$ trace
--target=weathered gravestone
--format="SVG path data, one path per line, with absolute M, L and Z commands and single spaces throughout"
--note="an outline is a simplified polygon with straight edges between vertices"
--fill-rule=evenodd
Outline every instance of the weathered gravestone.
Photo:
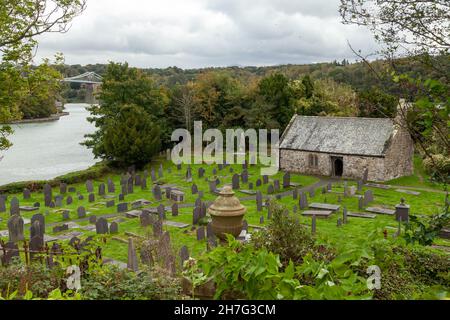
M 203 178 L 205 173 L 205 169 L 201 167 L 198 169 L 198 178 Z
M 163 169 L 162 164 L 161 164 L 158 170 L 158 174 L 159 178 L 163 178 Z
M 119 213 L 123 213 L 127 211 L 128 211 L 128 203 L 119 203 L 117 206 L 117 212 Z
M 256 187 L 260 187 L 262 184 L 262 183 L 261 179 L 257 179 L 256 182 Z
M 87 193 L 93 193 L 94 191 L 93 183 L 92 180 L 87 180 L 86 183 L 86 187 Z
M 68 210 L 64 210 L 62 213 L 62 220 L 65 221 L 70 220 L 70 211 Z
M 135 186 L 141 186 L 142 182 L 141 176 L 139 174 L 136 174 L 135 178 L 134 176 L 134 182 Z
M 303 210 L 308 208 L 308 199 L 306 193 L 302 192 L 300 195 L 299 203 L 299 207 L 302 211 Z
M 84 201 L 84 196 L 80 194 L 79 196 L 78 194 L 78 200 L 82 201 L 83 199 Z
M 36 260 L 37 257 L 41 254 L 42 254 L 44 245 L 44 238 L 38 235 L 31 238 L 29 244 L 30 256 L 30 260 Z
M 234 190 L 238 190 L 240 187 L 240 181 L 239 176 L 238 174 L 234 174 L 232 178 L 232 187 Z
M 151 174 L 151 180 L 154 182 L 157 180 L 155 171 L 153 167 L 152 166 L 151 171 L 150 176 Z
M 373 194 L 372 190 L 366 190 L 364 194 L 364 205 L 366 206 L 371 202 L 374 200 L 373 195 Z
M 188 247 L 184 246 L 180 249 L 180 257 L 181 267 L 183 270 L 184 266 L 184 262 L 188 260 L 190 256 L 189 255 Z
M 88 199 L 89 203 L 91 203 L 95 202 L 95 194 L 91 193 L 90 195 L 89 193 Z
M 362 196 L 358 196 L 358 208 L 359 210 L 363 210 L 364 208 L 364 200 Z
M 108 234 L 109 230 L 108 229 L 108 223 L 106 219 L 102 217 L 100 217 L 96 222 L 96 233 L 99 234 Z
M 4 245 L 3 250 L 4 248 L 4 254 L 1 258 L 2 265 L 6 266 L 10 264 L 11 260 L 16 259 L 20 259 L 20 257 L 19 248 L 17 244 L 13 242 L 9 242 Z
M 294 189 L 293 192 L 293 200 L 297 200 L 298 198 L 298 189 Z
M 143 210 L 141 215 L 140 216 L 140 221 L 141 227 L 146 227 L 153 224 L 154 220 L 152 214 L 147 210 Z
M 270 184 L 267 189 L 267 193 L 269 194 L 273 194 L 275 191 L 274 186 L 271 184 Z
M 316 215 L 314 215 L 312 216 L 311 231 L 313 235 L 316 234 Z
M 216 191 L 216 181 L 209 181 L 209 192 L 211 193 L 215 193 Z
M 51 202 L 52 202 L 52 189 L 50 185 L 49 184 L 45 184 L 43 188 L 44 198 L 46 208 L 47 207 L 49 207 Z
M 4 197 L 1 197 L 0 195 L 0 213 L 6 212 L 6 206 Z
M 243 183 L 248 183 L 248 172 L 249 171 L 245 170 L 241 173 L 241 178 Z
M 280 181 L 276 179 L 275 181 L 274 179 L 273 187 L 274 185 L 274 189 L 276 192 L 280 191 Z
M 130 194 L 134 193 L 134 188 L 133 179 L 131 176 L 129 182 L 128 180 L 127 189 L 127 193 Z
M 72 196 L 69 195 L 66 199 L 66 205 L 71 205 L 73 203 L 73 199 Z
M 162 196 L 161 189 L 157 184 L 153 189 L 153 195 L 154 197 L 157 201 L 161 201 L 162 200 Z
M 25 240 L 24 239 L 24 222 L 22 218 L 18 215 L 14 215 L 9 218 L 7 225 L 8 225 L 9 237 L 9 241 L 14 243 Z
M 120 193 L 122 194 L 119 194 L 119 201 L 124 201 L 125 199 L 125 198 L 124 194 Z
M 10 203 L 10 215 L 20 215 L 20 209 L 19 200 L 15 197 L 13 197 Z
M 290 187 L 291 180 L 290 173 L 288 172 L 286 172 L 283 177 L 283 188 L 287 188 Z
M 133 240 L 131 237 L 128 240 L 128 255 L 127 268 L 132 271 L 135 272 L 139 271 L 139 268 L 137 255 Z
M 405 205 L 405 200 L 403 197 L 401 200 L 401 203 L 395 206 L 395 216 L 397 221 L 404 222 L 409 222 L 409 218 L 410 206 L 406 204 Z
M 23 199 L 30 199 L 31 197 L 31 193 L 29 189 L 25 188 L 23 190 Z
M 106 193 L 106 187 L 104 183 L 100 183 L 102 184 L 99 184 L 98 189 L 98 195 L 100 196 L 104 196 Z
M 263 184 L 268 184 L 269 182 L 269 177 L 267 175 L 263 175 Z
M 84 207 L 82 206 L 81 206 L 77 208 L 77 215 L 79 219 L 85 218 L 86 216 L 86 211 Z
M 89 223 L 94 224 L 97 222 L 97 217 L 94 215 L 93 215 L 89 217 Z
M 160 204 L 157 209 L 158 214 L 159 218 L 159 219 L 164 220 L 166 219 L 165 210 L 165 208 L 163 204 Z
M 112 222 L 110 225 L 109 230 L 110 234 L 118 234 L 119 232 L 118 227 L 118 223 L 116 222 Z
M 154 221 L 152 225 L 153 233 L 154 236 L 156 237 L 160 237 L 162 235 L 163 231 L 163 221 L 158 219 L 159 220 Z
M 62 196 L 59 195 L 55 197 L 55 206 L 59 208 L 62 207 Z
M 68 192 L 71 193 L 75 193 L 76 192 L 76 188 L 72 186 L 68 188 Z
M 108 177 L 107 185 L 108 193 L 115 193 L 115 185 L 113 181 L 109 178 Z
M 60 190 L 60 194 L 64 194 L 67 193 L 67 184 L 65 183 L 60 183 L 60 188 L 59 186 Z
M 114 207 L 115 205 L 115 200 L 110 200 L 106 202 L 106 206 L 107 208 Z
M 32 216 L 31 221 L 30 234 L 30 238 L 31 238 L 37 235 L 41 236 L 42 238 L 44 237 L 45 229 L 45 219 L 44 215 L 40 214 L 36 214 Z
M 177 217 L 179 214 L 179 208 L 177 203 L 174 203 L 172 206 L 171 210 L 172 214 L 173 217 Z
M 198 242 L 199 241 L 204 240 L 205 238 L 205 229 L 202 225 L 201 227 L 198 227 L 196 233 Z
M 198 224 L 199 221 L 201 217 L 201 210 L 202 210 L 200 206 L 196 206 L 193 210 L 193 225 Z
M 363 187 L 363 182 L 362 180 L 358 180 L 357 183 L 357 191 L 360 192 L 362 191 Z
M 194 195 L 198 193 L 198 188 L 196 184 L 194 183 L 191 187 L 191 193 Z
M 315 189 L 314 188 L 310 188 L 309 193 L 310 198 L 313 198 L 315 195 Z

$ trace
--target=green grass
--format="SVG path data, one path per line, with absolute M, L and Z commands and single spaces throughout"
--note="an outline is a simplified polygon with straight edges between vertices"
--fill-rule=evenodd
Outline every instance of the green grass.
M 334 214 L 328 219 L 318 219 L 317 226 L 317 233 L 319 239 L 339 247 L 360 242 L 366 238 L 369 232 L 376 231 L 383 238 L 382 230 L 387 229 L 390 236 L 396 231 L 397 223 L 392 216 L 377 215 L 376 219 L 349 218 L 349 223 L 339 228 L 336 226 L 338 218 L 342 216 L 342 208 L 338 213 Z M 444 201 L 444 195 L 440 193 L 424 191 L 418 196 L 400 193 L 393 189 L 387 190 L 372 188 L 375 200 L 370 206 L 384 206 L 392 208 L 399 203 L 401 198 L 405 198 L 407 203 L 411 205 L 411 214 L 430 215 L 438 212 Z M 119 235 L 106 236 L 106 243 L 103 247 L 103 256 L 126 262 L 127 256 L 127 244 L 113 239 L 114 237 L 128 240 L 127 231 L 146 237 L 151 237 L 152 232 L 151 228 L 141 228 L 139 219 L 125 219 L 125 222 L 119 224 Z M 196 241 L 196 233 L 190 227 L 182 229 L 164 226 L 164 230 L 170 231 L 174 252 L 178 253 L 183 244 L 187 246 L 192 256 L 197 256 L 206 250 L 206 241 Z M 184 191 L 186 196 L 185 203 L 194 203 L 198 195 L 192 195 L 190 189 L 191 184 L 184 180 L 187 165 L 183 165 L 179 172 L 171 162 L 162 161 L 164 168 L 164 176 L 160 182 L 174 184 Z M 97 206 L 88 203 L 86 189 L 84 183 L 77 183 L 72 185 L 85 196 L 85 200 L 79 201 L 76 194 L 72 194 L 75 202 L 71 205 L 62 207 L 71 211 L 71 219 L 76 219 L 76 207 L 85 206 L 86 210 L 92 214 L 99 216 L 115 213 L 117 207 L 107 208 L 101 204 Z M 168 207 L 173 203 L 168 200 L 156 201 L 151 192 L 151 181 L 149 177 L 148 183 L 149 189 L 143 190 L 139 187 L 134 188 L 134 193 L 126 196 L 125 201 L 130 203 L 138 199 L 147 199 L 153 202 L 149 207 L 155 207 L 162 203 Z M 260 213 L 256 211 L 256 201 L 242 201 L 247 208 L 245 218 L 250 225 L 259 225 L 261 214 L 265 217 L 265 226 L 268 222 L 266 209 Z M 191 165 L 193 180 L 204 193 L 204 200 L 214 200 L 217 196 L 210 193 L 208 182 L 197 177 L 197 171 L 200 165 Z M 47 233 L 52 235 L 51 223 L 63 224 L 61 214 L 57 213 L 57 209 L 41 208 L 40 212 L 44 213 L 47 209 L 49 213 L 46 217 Z M 109 176 L 115 183 L 116 187 L 116 195 L 115 200 L 117 206 L 120 189 L 120 174 L 109 174 L 94 181 L 95 195 L 101 182 L 106 182 Z M 178 217 L 172 217 L 170 213 L 166 213 L 168 220 L 192 224 L 192 208 L 182 208 Z M 333 193 L 323 194 L 317 189 L 314 199 L 308 199 L 309 203 L 316 202 L 338 203 L 338 195 Z M 221 185 L 231 183 L 232 174 L 242 172 L 241 165 L 232 165 L 235 173 L 229 173 L 229 166 L 218 172 L 218 177 L 221 181 Z M 315 177 L 292 174 L 291 180 L 305 186 L 313 185 L 319 179 Z M 21 205 L 31 205 L 37 201 L 44 203 L 42 193 L 33 193 L 31 199 L 25 201 L 21 194 L 16 194 Z M 341 206 L 346 206 L 349 211 L 358 212 L 358 202 L 356 198 L 342 198 Z M 249 166 L 249 181 L 256 185 L 256 181 L 259 177 L 260 166 Z M 292 211 L 293 206 L 298 204 L 298 200 L 294 200 L 289 196 L 279 201 Z M 7 230 L 7 220 L 9 216 L 9 207 L 7 213 L 0 213 L 0 230 Z M 309 226 L 312 219 L 301 216 L 300 211 L 297 215 L 301 223 Z M 206 170 L 205 177 L 212 176 L 213 166 L 202 165 Z M 333 185 L 333 192 L 343 192 L 343 183 Z M 83 234 L 82 238 L 96 234 L 84 230 L 80 230 Z M 449 241 L 440 239 L 436 241 L 441 245 L 450 245 Z M 283 173 L 279 172 L 276 176 L 270 178 L 270 180 L 278 179 L 282 180 Z M 22 213 L 23 218 L 31 218 L 34 213 Z M 258 188 L 266 195 L 267 184 Z M 58 194 L 60 188 L 53 188 L 53 196 Z M 248 196 L 238 191 L 236 195 L 241 198 Z M 156 173 L 160 163 L 153 163 Z M 245 189 L 249 186 L 241 183 L 241 189 Z M 89 223 L 85 221 L 78 223 L 82 226 Z M 29 226 L 25 226 L 25 231 L 27 236 Z M 97 202 L 102 200 L 96 195 Z M 171 174 L 166 170 L 171 167 Z M 8 205 L 12 195 L 11 194 L 8 198 Z M 356 185 L 353 181 L 349 185 Z

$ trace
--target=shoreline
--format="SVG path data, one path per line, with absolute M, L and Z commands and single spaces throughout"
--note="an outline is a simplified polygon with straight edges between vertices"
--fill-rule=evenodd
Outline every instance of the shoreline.
M 7 124 L 9 125 L 24 124 L 35 123 L 39 123 L 55 121 L 61 120 L 59 119 L 64 116 L 67 116 L 71 113 L 67 112 L 60 112 L 62 113 L 55 114 L 45 118 L 28 119 L 16 120 L 18 121 L 13 121 L 10 123 Z

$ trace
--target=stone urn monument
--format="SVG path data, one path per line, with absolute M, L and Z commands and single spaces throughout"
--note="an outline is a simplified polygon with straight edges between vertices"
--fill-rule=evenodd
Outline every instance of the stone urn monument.
M 235 238 L 239 236 L 243 228 L 243 218 L 247 209 L 242 205 L 237 197 L 235 197 L 231 186 L 225 186 L 219 194 L 219 196 L 208 209 L 208 211 L 212 219 L 211 225 L 214 234 L 222 240 L 226 240 L 225 234 L 232 234 Z

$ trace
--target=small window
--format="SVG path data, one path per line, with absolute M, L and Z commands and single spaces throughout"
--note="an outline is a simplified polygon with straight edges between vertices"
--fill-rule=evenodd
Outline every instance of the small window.
M 309 166 L 312 168 L 317 168 L 318 166 L 318 155 L 310 154 L 308 158 Z

